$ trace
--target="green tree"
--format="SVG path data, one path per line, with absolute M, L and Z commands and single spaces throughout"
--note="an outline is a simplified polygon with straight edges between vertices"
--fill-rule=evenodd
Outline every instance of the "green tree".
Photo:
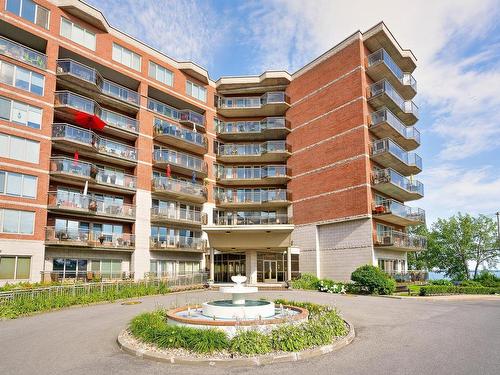
M 418 252 L 409 252 L 407 255 L 408 269 L 413 270 L 428 270 L 436 267 L 435 258 L 432 253 L 429 249 L 430 235 L 429 231 L 423 223 L 422 225 L 408 227 L 407 232 L 410 235 L 418 235 L 426 237 L 427 241 L 427 250 Z

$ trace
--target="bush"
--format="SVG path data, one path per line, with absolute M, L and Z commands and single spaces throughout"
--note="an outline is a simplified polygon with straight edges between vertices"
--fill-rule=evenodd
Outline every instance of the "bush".
M 212 353 L 216 351 L 220 351 L 229 348 L 229 341 L 224 331 L 217 329 L 199 329 L 183 327 L 179 327 L 181 332 L 185 334 L 185 348 L 198 353 Z
M 292 288 L 295 289 L 318 290 L 319 278 L 312 274 L 304 273 L 306 274 L 302 274 L 300 278 L 292 281 L 291 284 Z
M 366 291 L 371 294 L 378 294 L 383 295 L 392 294 L 395 290 L 396 282 L 385 273 L 377 267 L 370 265 L 365 265 L 356 269 L 351 275 L 351 280 L 357 283 L 360 287 Z
M 322 292 L 331 293 L 340 293 L 344 294 L 347 292 L 347 288 L 345 284 L 341 282 L 337 282 L 329 279 L 323 279 L 319 281 L 318 286 L 318 290 Z
M 451 294 L 482 294 L 486 295 L 491 294 L 500 294 L 500 287 L 478 287 L 472 286 L 468 287 L 458 286 L 441 286 L 435 285 L 433 286 L 424 286 L 420 287 L 419 295 L 422 296 L 436 295 Z
M 270 336 L 259 332 L 254 330 L 249 330 L 243 331 L 243 330 L 238 332 L 236 336 L 232 338 L 230 344 L 230 348 L 231 352 L 240 353 L 240 354 L 249 355 L 264 354 L 269 353 L 272 349 L 271 343 Z
M 498 277 L 492 273 L 491 273 L 487 271 L 482 271 L 474 280 L 479 282 L 482 286 L 489 287 L 500 287 L 500 277 Z
M 431 285 L 446 285 L 450 286 L 454 284 L 450 281 L 452 280 L 442 279 L 438 279 L 436 280 L 430 280 L 429 283 Z
M 459 283 L 459 286 L 464 287 L 480 287 L 482 286 L 480 282 L 473 280 L 464 280 Z

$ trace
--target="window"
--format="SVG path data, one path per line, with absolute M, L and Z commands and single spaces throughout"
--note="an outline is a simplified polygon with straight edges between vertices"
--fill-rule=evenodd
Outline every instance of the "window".
M 39 142 L 30 140 L 23 138 L 5 134 L 0 133 L 0 157 L 10 158 L 13 159 L 33 163 L 39 163 Z
M 7 279 L 11 280 L 22 279 L 30 279 L 30 267 L 31 259 L 30 257 L 12 256 L 0 256 L 0 279 Z
M 29 70 L 0 60 L 0 82 L 42 96 L 44 88 L 44 76 L 35 72 Z
M 4 194 L 14 196 L 29 198 L 36 198 L 37 184 L 37 177 L 35 176 L 28 175 L 4 171 L 0 171 L 0 194 Z
M 169 86 L 173 86 L 173 72 L 155 63 L 150 61 L 149 64 L 149 77 L 150 77 L 163 83 Z
M 189 81 L 187 81 L 186 84 L 186 91 L 187 95 L 191 96 L 203 102 L 206 102 L 207 89 L 202 86 L 196 84 Z
M 49 27 L 49 17 L 50 13 L 49 10 L 37 4 L 31 0 L 6 0 L 6 10 L 11 12 L 21 17 L 46 29 L 50 28 Z
M 41 129 L 42 113 L 42 109 L 29 105 L 2 97 L 0 97 L 0 118 L 5 120 L 10 121 L 36 129 Z
M 33 234 L 34 226 L 35 212 L 6 209 L 0 209 L 0 233 L 27 234 Z
M 141 56 L 113 42 L 112 59 L 122 64 L 138 71 L 141 71 Z
M 81 45 L 91 50 L 95 50 L 96 46 L 96 35 L 93 33 L 75 24 L 62 16 L 61 21 L 61 26 L 60 35 L 69 39 L 76 43 Z
M 99 272 L 103 278 L 122 278 L 122 267 L 121 260 L 117 260 L 113 259 L 107 260 L 92 260 L 91 267 L 92 272 Z

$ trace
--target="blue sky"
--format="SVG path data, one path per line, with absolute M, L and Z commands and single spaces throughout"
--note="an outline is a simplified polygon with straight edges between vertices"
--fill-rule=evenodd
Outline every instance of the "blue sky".
M 218 0 L 109 0 L 105 1 L 89 0 L 91 4 L 102 10 L 110 23 L 125 32 L 140 39 L 177 60 L 192 60 L 209 70 L 212 80 L 224 75 L 240 75 L 259 74 L 268 69 L 283 69 L 292 73 L 357 30 L 363 31 L 383 20 L 403 47 L 412 49 L 418 60 L 418 67 L 414 74 L 418 82 L 418 94 L 415 100 L 420 109 L 420 121 L 416 124 L 422 135 L 422 147 L 417 150 L 424 160 L 424 172 L 416 177 L 425 184 L 426 194 L 425 199 L 408 204 L 426 209 L 429 225 L 438 217 L 447 217 L 459 211 L 492 215 L 500 209 L 500 22 L 500 0 L 440 0 L 428 1 L 378 0 L 373 9 L 366 8 L 370 2 L 359 0 L 288 0 L 244 1 Z

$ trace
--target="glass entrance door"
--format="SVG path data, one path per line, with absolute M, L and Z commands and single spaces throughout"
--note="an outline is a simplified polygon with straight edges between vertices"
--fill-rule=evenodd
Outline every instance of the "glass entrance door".
M 264 260 L 264 282 L 277 282 L 277 261 L 275 260 Z
M 240 275 L 244 275 L 245 273 L 243 269 L 242 271 L 242 262 L 240 261 L 228 261 L 228 281 L 230 281 L 231 276 Z

